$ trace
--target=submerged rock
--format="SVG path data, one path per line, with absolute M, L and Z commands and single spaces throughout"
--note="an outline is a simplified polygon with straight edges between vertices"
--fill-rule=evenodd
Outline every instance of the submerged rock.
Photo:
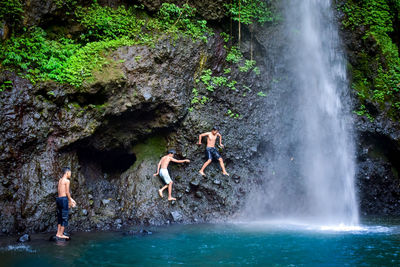
M 56 242 L 60 242 L 58 241 L 64 242 L 69 241 L 71 240 L 70 236 L 69 238 L 60 238 L 55 235 L 54 235 L 50 237 L 49 240 L 49 241 Z
M 29 234 L 23 234 L 25 235 L 20 236 L 17 241 L 18 242 L 22 243 L 26 242 L 31 241 L 31 238 Z

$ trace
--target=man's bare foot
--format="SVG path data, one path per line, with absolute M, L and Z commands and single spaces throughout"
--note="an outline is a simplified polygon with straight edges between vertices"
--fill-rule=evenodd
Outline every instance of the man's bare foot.
M 226 172 L 223 172 L 223 175 L 229 176 L 230 175 Z
M 176 200 L 176 198 L 170 197 L 167 199 L 170 201 Z
M 158 190 L 158 191 L 161 198 L 163 198 L 163 194 L 161 189 Z
M 199 172 L 202 176 L 206 176 L 204 172 L 203 171 L 199 171 Z
M 69 237 L 65 235 L 55 235 L 59 238 L 65 239 L 69 239 Z

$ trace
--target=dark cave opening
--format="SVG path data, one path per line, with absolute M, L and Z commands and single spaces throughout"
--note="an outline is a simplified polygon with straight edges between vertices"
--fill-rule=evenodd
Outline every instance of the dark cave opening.
M 101 172 L 103 175 L 106 174 L 111 176 L 122 173 L 129 169 L 135 162 L 136 158 L 135 154 L 124 151 L 119 150 L 103 151 L 99 151 L 94 149 L 88 148 L 82 148 L 78 150 L 78 155 L 79 161 L 81 166 L 91 166 L 91 169 L 97 169 L 97 172 Z
M 394 141 L 387 137 L 383 135 L 375 134 L 366 134 L 361 136 L 364 143 L 366 144 L 370 144 L 371 148 L 372 148 L 371 153 L 370 151 L 371 156 L 375 156 L 383 155 L 398 172 L 400 171 L 400 149 Z

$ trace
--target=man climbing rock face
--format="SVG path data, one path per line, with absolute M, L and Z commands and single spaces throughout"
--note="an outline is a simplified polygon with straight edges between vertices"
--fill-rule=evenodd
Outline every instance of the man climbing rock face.
M 185 162 L 189 163 L 191 161 L 187 159 L 183 160 L 178 160 L 174 158 L 173 158 L 176 151 L 172 149 L 170 150 L 169 150 L 167 155 L 162 157 L 158 165 L 157 171 L 158 172 L 153 175 L 155 176 L 160 175 L 161 179 L 162 178 L 166 185 L 160 189 L 159 190 L 159 194 L 162 199 L 163 197 L 163 192 L 168 186 L 168 199 L 169 201 L 176 200 L 176 199 L 172 197 L 171 192 L 172 194 L 172 185 L 173 183 L 171 179 L 167 168 L 170 162 L 170 161 L 178 163 L 185 163 Z
M 202 176 L 205 176 L 204 169 L 211 163 L 212 159 L 218 160 L 220 164 L 222 171 L 223 174 L 228 176 L 230 175 L 226 172 L 224 163 L 222 158 L 215 147 L 216 140 L 219 136 L 219 144 L 222 148 L 224 147 L 222 143 L 222 137 L 220 133 L 219 132 L 217 127 L 213 127 L 211 131 L 212 132 L 207 132 L 199 135 L 199 138 L 198 145 L 202 145 L 201 141 L 203 137 L 207 137 L 207 141 L 206 154 L 208 160 L 204 163 L 200 171 L 199 171 Z

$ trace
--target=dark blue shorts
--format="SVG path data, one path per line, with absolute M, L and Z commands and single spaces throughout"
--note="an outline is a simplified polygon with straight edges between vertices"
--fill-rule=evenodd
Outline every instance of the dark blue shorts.
M 221 157 L 216 148 L 212 147 L 207 147 L 206 150 L 206 156 L 208 160 L 219 160 Z
M 65 197 L 57 197 L 56 200 L 57 212 L 57 216 L 58 224 L 60 224 L 62 226 L 68 226 L 68 208 L 69 210 L 68 203 L 68 199 L 65 195 Z

